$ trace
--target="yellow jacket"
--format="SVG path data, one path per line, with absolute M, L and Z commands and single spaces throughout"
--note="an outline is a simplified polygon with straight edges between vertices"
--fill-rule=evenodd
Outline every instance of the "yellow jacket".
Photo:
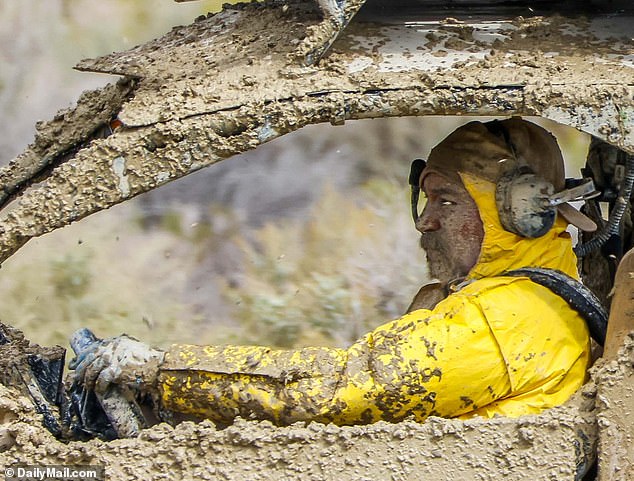
M 312 348 L 277 350 L 265 347 L 211 347 L 175 345 L 167 353 L 158 377 L 163 408 L 177 413 L 229 423 L 237 415 L 247 418 L 268 419 L 280 425 L 307 419 L 344 425 L 370 423 L 379 420 L 397 421 L 411 416 L 420 421 L 431 415 L 446 417 L 492 416 L 496 414 L 515 416 L 538 412 L 566 401 L 584 382 L 589 361 L 589 337 L 585 321 L 562 300 L 548 289 L 523 278 L 499 276 L 504 272 L 521 267 L 541 267 L 557 269 L 577 279 L 576 261 L 564 220 L 558 220 L 550 232 L 538 239 L 522 238 L 503 230 L 499 222 L 494 197 L 494 184 L 467 174 L 461 174 L 466 187 L 478 205 L 485 232 L 480 258 L 470 273 L 465 286 L 442 301 L 432 310 L 420 309 L 379 327 L 356 342 L 348 349 Z

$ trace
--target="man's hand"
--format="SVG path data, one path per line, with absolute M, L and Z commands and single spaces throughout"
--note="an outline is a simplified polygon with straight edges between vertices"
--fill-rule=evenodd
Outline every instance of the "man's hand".
M 156 394 L 157 389 L 158 369 L 164 358 L 164 352 L 157 350 L 126 335 L 96 341 L 85 348 L 70 362 L 70 368 L 75 370 L 75 382 L 90 390 L 103 394 L 107 392 L 108 388 L 112 385 L 123 387 L 138 393 Z

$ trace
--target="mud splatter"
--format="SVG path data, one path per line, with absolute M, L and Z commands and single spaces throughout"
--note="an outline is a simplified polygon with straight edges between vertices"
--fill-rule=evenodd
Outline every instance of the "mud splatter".
M 124 83 L 87 94 L 75 109 L 60 113 L 52 122 L 41 124 L 36 141 L 0 177 L 10 196 L 14 187 L 43 179 L 37 188 L 27 189 L 11 211 L 0 217 L 0 263 L 28 240 L 190 173 L 213 163 L 310 124 L 325 122 L 340 124 L 349 119 L 413 115 L 477 114 L 482 115 L 540 115 L 578 128 L 634 153 L 633 105 L 634 87 L 622 79 L 632 78 L 631 40 L 619 33 L 627 19 L 612 18 L 602 23 L 565 17 L 519 19 L 491 30 L 487 25 L 473 26 L 453 20 L 442 23 L 419 40 L 405 24 L 388 36 L 382 25 L 353 20 L 318 65 L 306 66 L 299 59 L 306 45 L 316 45 L 329 35 L 318 9 L 308 3 L 259 3 L 230 7 L 129 51 L 82 62 L 78 69 L 123 75 Z M 429 37 L 443 44 L 444 51 L 463 55 L 458 62 L 432 71 L 412 67 L 418 57 L 424 58 Z M 406 69 L 383 68 L 395 41 L 404 55 Z M 93 134 L 116 116 L 123 125 L 105 139 Z M 127 185 L 111 167 L 116 158 L 126 158 Z M 405 31 L 415 46 L 399 41 Z M 372 36 L 373 44 L 364 47 L 364 40 Z
M 612 481 L 623 479 L 620 475 L 631 471 L 633 421 L 631 417 L 634 387 L 630 381 L 634 376 L 634 335 L 630 335 L 617 360 L 607 363 L 599 361 L 592 371 L 592 379 L 565 405 L 542 413 L 514 419 L 498 417 L 489 420 L 478 418 L 462 421 L 431 417 L 424 423 L 405 421 L 394 424 L 383 422 L 362 426 L 339 427 L 317 423 L 299 423 L 279 428 L 268 422 L 253 422 L 240 419 L 224 429 L 219 429 L 208 420 L 200 423 L 184 422 L 174 428 L 164 423 L 143 431 L 138 439 L 60 443 L 41 424 L 41 417 L 33 412 L 31 401 L 12 388 L 0 384 L 0 466 L 19 464 L 104 465 L 109 479 L 133 480 L 151 479 L 168 472 L 170 478 L 257 480 L 291 478 L 301 480 L 319 479 L 338 480 L 352 475 L 357 479 L 388 479 L 391 475 L 406 481 L 426 477 L 444 479 L 499 479 L 524 480 L 527 472 L 536 480 L 573 479 L 576 473 L 586 470 L 593 462 L 597 436 L 601 435 L 598 457 L 601 463 L 601 479 Z

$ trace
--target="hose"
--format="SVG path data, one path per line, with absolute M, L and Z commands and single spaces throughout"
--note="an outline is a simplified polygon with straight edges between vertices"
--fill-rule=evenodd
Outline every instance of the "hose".
M 627 155 L 625 165 L 625 175 L 618 195 L 606 226 L 595 236 L 588 242 L 576 246 L 574 250 L 577 257 L 583 257 L 596 249 L 600 248 L 611 236 L 619 233 L 621 222 L 628 205 L 634 185 L 634 155 Z

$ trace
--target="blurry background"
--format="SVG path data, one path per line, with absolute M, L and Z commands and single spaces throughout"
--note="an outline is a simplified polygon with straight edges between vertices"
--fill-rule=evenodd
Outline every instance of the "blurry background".
M 24 330 L 28 338 L 42 344 L 65 343 L 74 329 L 87 326 L 103 337 L 124 332 L 161 346 L 174 342 L 217 343 L 263 343 L 283 347 L 305 344 L 345 346 L 372 327 L 401 315 L 428 274 L 410 216 L 407 179 L 411 159 L 428 155 L 430 148 L 458 125 L 472 118 L 427 117 L 354 121 L 342 126 L 311 126 L 165 186 L 29 243 L 0 268 L 0 320 Z M 191 2 L 116 0 L 97 2 L 85 0 L 0 0 L 0 113 L 4 132 L 0 139 L 0 163 L 10 162 L 33 138 L 35 121 L 52 117 L 58 109 L 72 105 L 81 92 L 114 81 L 116 77 L 76 72 L 71 67 L 81 59 L 129 48 L 169 31 L 173 26 L 191 22 L 196 16 L 219 8 L 220 1 Z M 557 135 L 574 172 L 585 156 L 588 139 L 574 130 L 545 122 Z

